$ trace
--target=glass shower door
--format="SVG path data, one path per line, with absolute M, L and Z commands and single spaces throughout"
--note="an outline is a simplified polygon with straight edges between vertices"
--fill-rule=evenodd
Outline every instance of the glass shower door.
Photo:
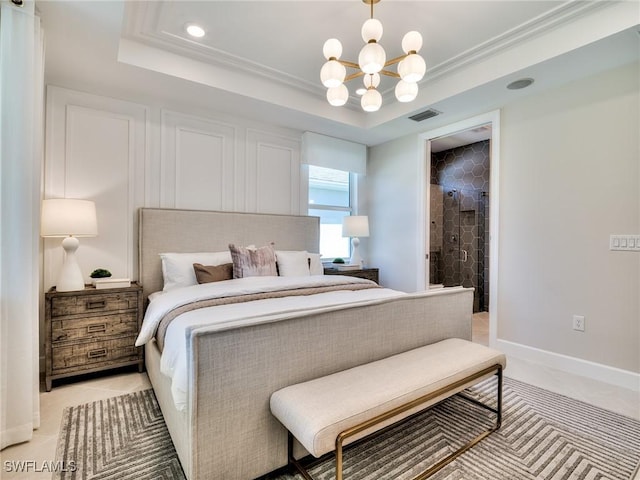
M 430 215 L 431 220 L 430 231 L 429 264 L 430 289 L 441 286 L 456 286 L 461 285 L 461 242 L 459 194 L 456 189 L 445 187 L 440 185 L 431 184 Z
M 460 191 L 453 188 L 445 188 L 443 192 L 443 268 L 442 283 L 447 287 L 462 285 L 462 265 L 463 255 L 467 255 L 468 251 L 463 249 L 461 231 Z
M 429 259 L 429 269 L 430 289 L 441 285 L 445 287 L 460 286 L 475 288 L 477 293 L 474 297 L 474 311 L 480 311 L 484 281 L 485 209 L 483 208 L 486 198 L 483 192 L 471 189 L 462 189 L 432 184 L 430 210 L 431 217 Z

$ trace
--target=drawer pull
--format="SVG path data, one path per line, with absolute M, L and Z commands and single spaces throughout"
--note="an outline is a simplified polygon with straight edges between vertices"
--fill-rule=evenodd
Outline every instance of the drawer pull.
M 68 334 L 59 334 L 54 340 L 54 341 L 58 341 L 65 340 L 68 336 Z
M 92 350 L 87 353 L 89 359 L 93 359 L 103 357 L 107 355 L 107 349 L 105 348 L 101 348 L 103 349 Z
M 106 306 L 106 302 L 103 300 L 99 301 L 87 301 L 87 309 L 96 309 L 103 308 Z
M 103 324 L 96 324 L 88 325 L 87 328 L 87 333 L 102 333 L 106 332 L 106 327 L 107 329 L 106 323 L 101 323 Z

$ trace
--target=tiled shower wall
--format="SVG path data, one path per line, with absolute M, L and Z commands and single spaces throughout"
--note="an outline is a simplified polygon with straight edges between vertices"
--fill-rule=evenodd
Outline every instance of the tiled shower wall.
M 490 140 L 464 146 L 433 154 L 431 164 L 431 206 L 430 283 L 442 283 L 446 286 L 461 285 L 475 288 L 474 311 L 487 311 L 489 304 L 489 228 Z

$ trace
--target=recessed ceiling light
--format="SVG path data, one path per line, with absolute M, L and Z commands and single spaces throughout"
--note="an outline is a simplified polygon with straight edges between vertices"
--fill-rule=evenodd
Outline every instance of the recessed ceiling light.
M 364 88 L 360 88 L 356 90 L 356 94 L 361 96 L 365 94 L 367 90 Z
M 205 30 L 201 27 L 199 25 L 193 24 L 187 24 L 186 29 L 187 33 L 193 37 L 198 38 L 202 38 L 205 34 Z
M 524 78 L 514 81 L 507 85 L 507 89 L 514 90 L 522 89 L 527 87 L 534 83 L 534 79 L 530 78 Z

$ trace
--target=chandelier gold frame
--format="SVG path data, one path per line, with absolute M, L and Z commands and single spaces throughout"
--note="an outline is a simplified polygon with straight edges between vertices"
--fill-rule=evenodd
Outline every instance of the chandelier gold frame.
M 398 63 L 412 53 L 418 53 L 414 50 L 410 51 L 410 52 L 387 61 L 382 70 L 377 73 L 394 78 L 401 78 L 397 72 L 390 71 L 384 69 L 387 67 Z M 346 76 L 344 81 L 346 82 L 365 75 L 358 64 L 350 61 L 341 60 L 334 57 L 331 57 L 346 67 L 360 70 L 359 72 L 356 72 Z M 370 5 L 370 18 L 373 19 L 373 5 L 379 3 L 381 0 L 362 0 L 363 3 Z
M 374 5 L 381 0 L 361 0 L 370 7 L 370 18 L 364 22 L 361 32 L 365 44 L 360 51 L 358 63 L 340 59 L 342 52 L 342 43 L 333 37 L 325 42 L 323 53 L 327 61 L 323 66 L 320 73 L 321 81 L 327 89 L 327 99 L 332 106 L 342 106 L 348 102 L 349 93 L 345 83 L 360 77 L 364 77 L 364 92 L 360 102 L 364 110 L 370 112 L 377 111 L 382 104 L 382 96 L 377 89 L 381 74 L 399 80 L 394 91 L 399 102 L 409 102 L 414 100 L 418 93 L 418 83 L 427 71 L 424 59 L 418 53 L 422 45 L 422 35 L 416 31 L 410 31 L 402 38 L 402 48 L 404 54 L 388 60 L 383 47 L 378 43 L 383 35 L 383 27 L 381 22 L 374 18 Z M 389 70 L 388 66 L 398 64 L 397 72 Z M 357 71 L 347 75 L 347 67 Z

